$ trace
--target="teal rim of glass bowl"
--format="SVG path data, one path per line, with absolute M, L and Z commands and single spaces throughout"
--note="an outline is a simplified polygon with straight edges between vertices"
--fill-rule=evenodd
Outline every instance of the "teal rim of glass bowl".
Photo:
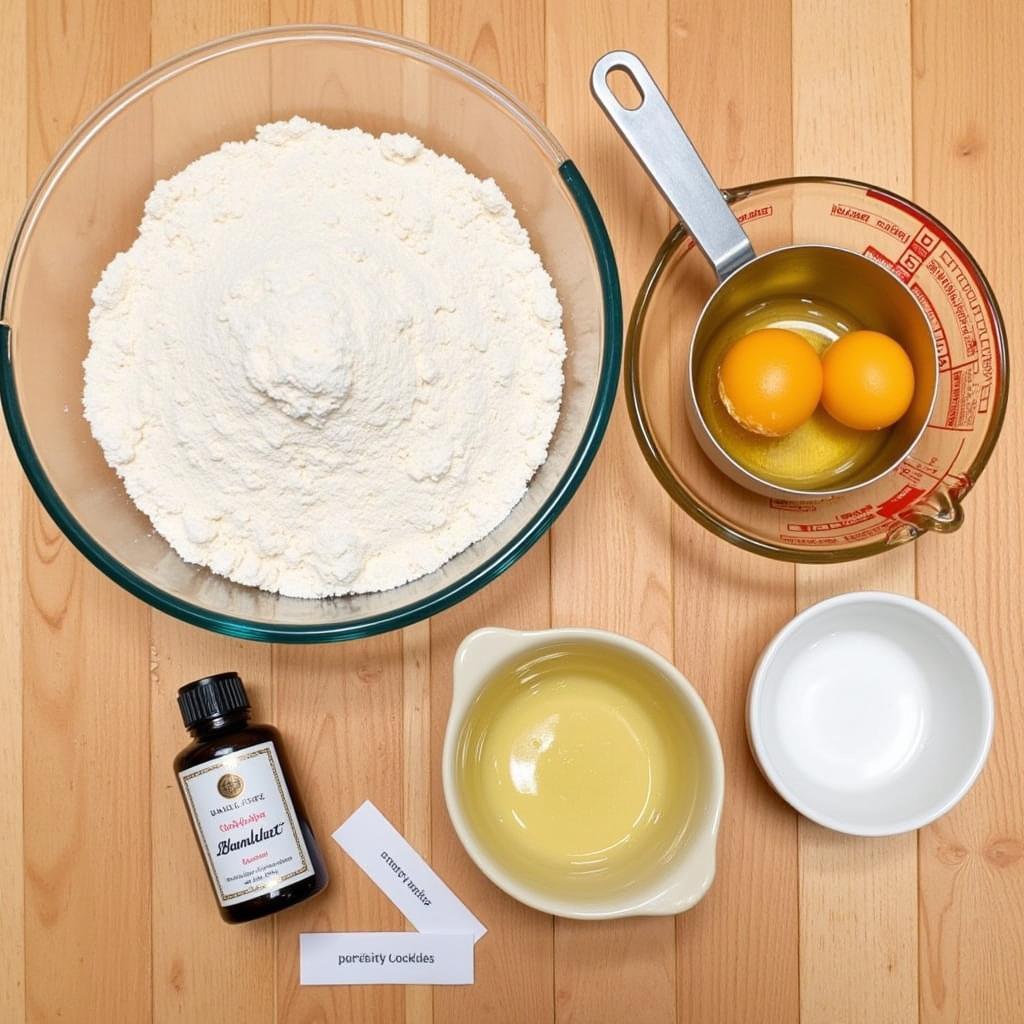
M 623 319 L 620 288 L 614 254 L 603 219 L 584 178 L 548 131 L 506 89 L 471 66 L 429 46 L 383 32 L 346 26 L 307 25 L 269 28 L 218 39 L 172 57 L 123 87 L 88 117 L 58 151 L 28 201 L 12 241 L 0 296 L 0 318 L 5 314 L 10 279 L 19 240 L 36 206 L 52 186 L 55 174 L 84 138 L 144 88 L 149 88 L 192 63 L 224 52 L 281 40 L 345 37 L 382 49 L 396 50 L 465 78 L 504 107 L 553 158 L 562 181 L 578 209 L 592 245 L 602 293 L 603 325 L 602 361 L 594 400 L 580 443 L 559 483 L 527 524 L 509 542 L 476 569 L 427 598 L 415 601 L 388 613 L 314 625 L 267 624 L 218 613 L 172 596 L 139 576 L 95 542 L 69 510 L 51 484 L 30 441 L 18 398 L 13 371 L 10 325 L 0 319 L 0 401 L 17 456 L 42 505 L 78 550 L 110 579 L 146 603 L 185 622 L 236 638 L 268 642 L 314 643 L 363 638 L 408 626 L 454 605 L 497 578 L 523 556 L 548 529 L 570 501 L 592 463 L 608 425 L 617 389 L 622 356 Z

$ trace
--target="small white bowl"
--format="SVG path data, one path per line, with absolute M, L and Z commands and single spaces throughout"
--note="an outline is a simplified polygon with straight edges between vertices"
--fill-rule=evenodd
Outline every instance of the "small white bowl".
M 895 594 L 866 592 L 841 595 L 814 605 L 791 620 L 766 647 L 754 671 L 747 702 L 748 735 L 752 752 L 763 774 L 783 798 L 804 816 L 836 831 L 863 836 L 893 835 L 920 828 L 945 814 L 964 796 L 981 772 L 991 745 L 994 722 L 993 697 L 986 669 L 973 645 L 949 619 L 921 602 Z
M 523 632 L 487 627 L 473 632 L 461 643 L 454 660 L 452 703 L 446 730 L 442 758 L 443 789 L 448 812 L 459 839 L 473 861 L 493 883 L 520 902 L 548 914 L 577 919 L 602 919 L 644 915 L 674 915 L 689 909 L 705 895 L 714 879 L 717 840 L 724 795 L 724 764 L 719 739 L 709 713 L 693 687 L 672 663 L 638 642 L 616 634 L 594 629 L 557 629 Z M 469 708 L 500 667 L 529 660 L 538 649 L 562 643 L 571 644 L 582 642 L 616 648 L 652 668 L 679 700 L 699 742 L 698 754 L 702 783 L 686 842 L 669 863 L 628 891 L 589 896 L 586 900 L 570 895 L 560 896 L 536 889 L 527 881 L 512 874 L 494 859 L 478 838 L 462 806 L 456 762 L 459 736 Z

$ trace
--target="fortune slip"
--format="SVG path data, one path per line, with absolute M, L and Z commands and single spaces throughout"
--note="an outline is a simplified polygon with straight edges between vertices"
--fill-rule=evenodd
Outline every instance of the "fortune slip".
M 405 839 L 370 801 L 365 801 L 334 834 L 333 838 L 397 907 L 419 932 L 431 935 L 472 935 L 474 943 L 486 933 L 486 929 L 435 873 Z
M 472 984 L 474 980 L 474 936 L 470 934 L 422 934 L 411 932 L 391 933 L 308 933 L 300 935 L 300 985 L 419 984 L 448 985 Z

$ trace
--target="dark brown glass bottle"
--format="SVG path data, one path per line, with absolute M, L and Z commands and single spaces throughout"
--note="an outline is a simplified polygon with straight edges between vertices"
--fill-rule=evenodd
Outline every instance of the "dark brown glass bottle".
M 279 732 L 271 726 L 249 724 L 250 705 L 240 676 L 230 671 L 196 680 L 178 690 L 178 703 L 185 725 L 195 740 L 175 758 L 175 771 L 223 918 L 230 923 L 250 921 L 293 906 L 324 890 L 329 879 L 301 800 L 295 790 Z

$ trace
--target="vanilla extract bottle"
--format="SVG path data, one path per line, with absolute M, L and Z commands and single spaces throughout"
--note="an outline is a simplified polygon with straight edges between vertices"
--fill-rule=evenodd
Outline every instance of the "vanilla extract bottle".
M 175 771 L 223 918 L 232 924 L 250 921 L 290 907 L 322 891 L 328 883 L 327 873 L 301 799 L 296 792 L 279 732 L 273 726 L 249 723 L 251 706 L 241 678 L 232 671 L 192 681 L 178 691 L 178 704 L 185 725 L 195 739 L 175 758 Z

